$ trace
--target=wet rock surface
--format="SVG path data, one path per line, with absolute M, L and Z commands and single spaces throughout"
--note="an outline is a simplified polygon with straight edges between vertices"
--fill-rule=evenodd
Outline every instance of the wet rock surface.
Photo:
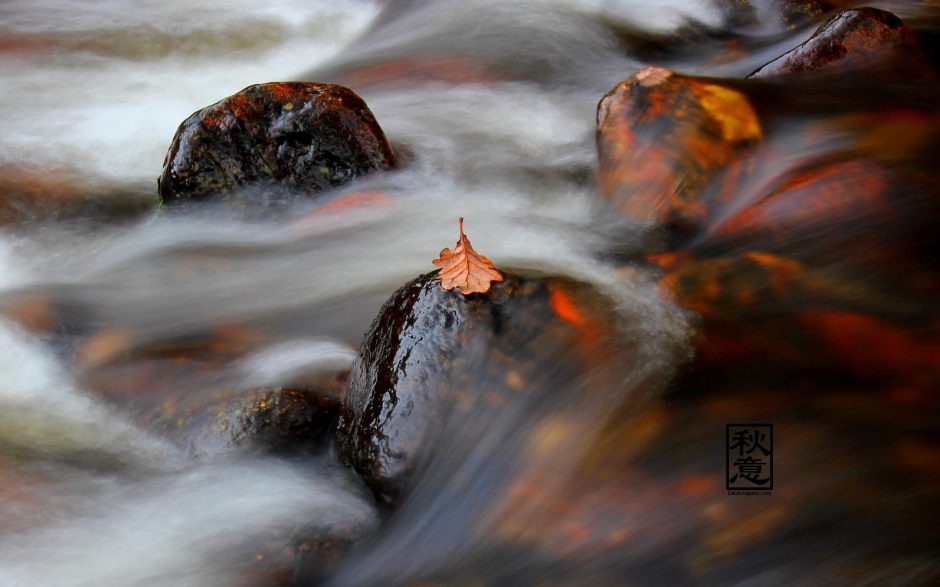
M 407 493 L 409 481 L 424 457 L 435 445 L 436 433 L 451 419 L 463 413 L 480 413 L 480 403 L 498 410 L 510 405 L 518 407 L 520 395 L 536 397 L 549 387 L 574 393 L 585 386 L 586 374 L 600 362 L 610 367 L 630 354 L 631 344 L 608 348 L 602 359 L 599 350 L 611 342 L 616 325 L 609 300 L 591 286 L 564 278 L 523 276 L 509 273 L 487 293 L 464 296 L 455 290 L 444 290 L 431 272 L 400 288 L 382 309 L 367 335 L 352 370 L 339 423 L 338 436 L 342 457 L 357 470 L 382 503 L 394 506 Z M 615 375 L 613 369 L 596 373 L 595 386 Z
M 227 390 L 197 394 L 180 399 L 175 398 L 166 402 L 151 416 L 154 420 L 150 427 L 186 449 L 190 457 L 197 459 L 209 459 L 237 450 L 260 452 L 282 452 L 292 450 L 313 449 L 324 444 L 327 437 L 326 433 L 335 420 L 340 404 L 338 397 L 332 397 L 322 390 L 282 388 L 269 389 Z
M 775 97 L 752 90 L 770 86 L 740 85 L 742 100 L 760 105 L 760 125 L 768 135 L 737 146 L 717 141 L 719 124 L 742 120 L 743 108 L 729 101 L 707 103 L 695 87 L 710 80 L 686 78 L 659 68 L 649 68 L 617 86 L 599 105 L 597 133 L 601 194 L 628 216 L 657 221 L 664 235 L 660 251 L 644 256 L 662 269 L 661 292 L 701 317 L 695 369 L 791 373 L 804 369 L 868 383 L 892 381 L 921 386 L 937 377 L 938 336 L 933 299 L 939 280 L 932 262 L 933 239 L 921 220 L 935 213 L 932 192 L 937 176 L 920 151 L 932 140 L 932 110 L 889 105 L 867 96 L 828 120 L 792 122 L 820 105 L 799 104 L 785 96 Z M 892 14 L 861 9 L 838 16 L 820 30 L 839 30 L 835 23 L 856 23 L 867 14 L 904 27 Z M 874 58 L 901 59 L 889 50 L 874 50 L 855 64 L 872 68 Z M 921 76 L 907 80 L 911 87 L 930 91 L 934 82 Z M 820 140 L 838 128 L 846 142 L 842 144 Z M 659 117 L 667 118 L 658 134 L 648 130 Z M 843 78 L 825 83 L 848 83 L 845 69 L 832 69 Z M 921 218 L 903 211 L 916 208 L 925 212 Z M 775 131 L 784 120 L 788 133 Z M 911 162 L 903 168 L 895 163 L 903 158 Z
M 674 224 L 690 230 L 704 221 L 705 209 L 699 198 L 701 190 L 728 165 L 741 157 L 762 138 L 762 128 L 747 98 L 737 91 L 702 80 L 680 75 L 662 67 L 648 67 L 614 87 L 599 103 L 597 117 L 598 181 L 601 195 L 620 212 L 634 218 Z
M 664 270 L 661 287 L 681 305 L 702 315 L 702 330 L 696 359 L 699 370 L 733 371 L 739 374 L 809 370 L 869 381 L 922 384 L 940 376 L 940 339 L 936 330 L 923 324 L 936 320 L 930 297 L 911 288 L 911 276 L 857 260 L 837 266 L 799 256 L 787 256 L 758 250 L 718 256 L 697 256 L 686 253 L 658 255 Z M 870 278 L 895 279 L 891 292 L 881 291 L 856 277 L 857 273 Z M 911 311 L 906 315 L 891 311 L 884 301 L 887 294 L 905 301 Z M 916 277 L 936 287 L 938 275 L 921 270 Z M 900 269 L 906 266 L 903 260 L 894 261 Z
M 242 188 L 254 186 L 269 196 L 310 195 L 345 183 L 359 176 L 391 168 L 394 162 L 393 152 L 376 120 L 362 99 L 343 86 L 310 82 L 286 82 L 253 85 L 194 114 L 181 124 L 171 145 L 158 183 L 161 202 L 166 205 L 230 195 L 235 197 Z
M 791 169 L 751 193 L 739 191 L 739 205 L 733 199 L 723 204 L 699 239 L 671 251 L 646 256 L 662 269 L 661 287 L 673 300 L 703 317 L 696 359 L 699 367 L 733 370 L 741 374 L 752 369 L 758 372 L 812 370 L 869 381 L 920 381 L 937 377 L 938 344 L 934 296 L 940 277 L 924 255 L 929 247 L 910 221 L 898 216 L 899 203 L 920 200 L 921 194 L 898 187 L 906 183 L 904 176 L 875 160 L 862 157 L 825 162 L 817 161 Z
M 757 78 L 768 78 L 783 75 L 817 72 L 824 73 L 856 73 L 864 71 L 896 77 L 932 75 L 930 65 L 915 34 L 894 14 L 877 8 L 865 7 L 839 13 L 821 26 L 811 38 L 801 45 L 763 66 L 748 77 Z

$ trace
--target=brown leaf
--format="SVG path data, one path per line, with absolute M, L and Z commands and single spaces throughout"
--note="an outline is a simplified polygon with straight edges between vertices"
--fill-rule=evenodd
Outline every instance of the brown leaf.
M 503 277 L 488 258 L 475 252 L 463 231 L 463 218 L 460 218 L 460 236 L 455 249 L 444 248 L 441 252 L 439 258 L 432 261 L 436 265 L 443 268 L 436 278 L 440 280 L 443 288 L 449 291 L 457 286 L 463 295 L 474 293 L 482 293 L 489 290 L 492 281 L 502 281 Z

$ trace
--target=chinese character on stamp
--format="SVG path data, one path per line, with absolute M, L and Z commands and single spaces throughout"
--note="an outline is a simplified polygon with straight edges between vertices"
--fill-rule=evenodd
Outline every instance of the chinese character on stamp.
M 758 489 L 768 491 L 773 488 L 773 428 L 771 424 L 728 424 L 726 428 L 726 486 L 727 490 L 746 489 Z

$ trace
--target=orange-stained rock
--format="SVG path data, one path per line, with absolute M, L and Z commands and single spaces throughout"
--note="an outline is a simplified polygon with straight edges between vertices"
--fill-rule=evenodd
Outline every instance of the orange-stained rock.
M 55 35 L 24 34 L 7 34 L 0 35 L 0 54 L 27 54 L 43 52 L 60 47 Z
M 254 85 L 194 114 L 181 124 L 171 145 L 158 183 L 161 203 L 170 205 L 189 200 L 201 200 L 235 192 L 248 185 L 281 196 L 308 195 L 340 185 L 362 175 L 391 168 L 395 162 L 393 152 L 376 120 L 360 97 L 344 86 L 306 82 L 284 82 Z
M 361 528 L 334 528 L 330 531 L 303 528 L 303 520 L 298 520 L 291 531 L 273 530 L 259 537 L 250 545 L 253 555 L 244 566 L 239 569 L 239 577 L 230 587 L 295 587 L 302 584 L 321 584 L 335 567 L 342 562 L 359 538 L 363 538 L 367 531 Z
M 659 265 L 663 272 L 661 282 L 662 294 L 702 316 L 702 329 L 697 342 L 697 362 L 723 371 L 740 372 L 754 367 L 764 371 L 805 367 L 839 373 L 848 373 L 866 380 L 906 382 L 918 384 L 940 378 L 940 333 L 930 324 L 931 316 L 924 313 L 917 328 L 891 317 L 901 298 L 912 304 L 921 303 L 903 281 L 896 286 L 895 297 L 887 298 L 882 291 L 868 286 L 859 268 L 843 269 L 831 266 L 821 266 L 768 252 L 752 251 L 698 258 L 686 252 L 650 255 L 649 259 Z
M 96 331 L 85 339 L 75 352 L 74 366 L 85 371 L 108 368 L 112 366 L 152 360 L 186 363 L 226 364 L 243 357 L 250 352 L 270 342 L 266 333 L 256 329 L 236 324 L 218 324 L 210 329 L 180 337 L 160 340 L 149 340 L 129 328 L 115 328 Z
M 929 153 L 931 142 L 936 141 L 940 130 L 940 113 L 906 108 L 892 108 L 881 111 L 868 113 L 851 113 L 838 120 L 848 130 L 859 135 L 854 147 L 862 153 L 876 160 L 894 163 L 914 160 L 925 153 Z
M 388 204 L 391 200 L 389 196 L 383 192 L 371 191 L 360 191 L 347 194 L 327 204 L 316 209 L 312 214 L 320 215 L 332 213 L 340 211 L 366 207 L 380 207 Z
M 776 305 L 780 306 L 804 286 L 808 272 L 805 266 L 794 260 L 768 253 L 753 251 L 711 258 L 692 258 L 688 256 L 669 254 L 648 256 L 665 270 L 660 284 L 664 291 L 682 306 L 699 313 L 708 318 L 723 320 L 751 314 L 758 308 Z
M 762 195 L 742 210 L 735 210 L 733 201 L 722 217 L 716 218 L 707 229 L 706 238 L 710 240 L 742 238 L 747 236 L 764 241 L 775 240 L 779 242 L 796 241 L 823 228 L 881 218 L 891 214 L 893 207 L 888 200 L 890 173 L 881 165 L 869 159 L 852 159 L 840 161 L 817 163 L 796 170 L 776 180 L 766 195 Z M 747 201 L 752 199 L 746 194 L 741 199 Z
M 290 451 L 321 447 L 337 413 L 345 386 L 347 371 L 345 367 L 290 374 L 285 380 L 268 387 L 245 387 L 244 376 L 232 378 L 232 371 L 237 373 L 239 360 L 270 342 L 270 338 L 262 331 L 239 325 L 220 325 L 206 332 L 164 341 L 144 341 L 131 329 L 119 328 L 100 331 L 90 336 L 77 350 L 73 364 L 79 370 L 83 386 L 129 415 L 140 425 L 148 428 L 182 447 L 194 459 L 210 459 L 237 451 Z
M 838 73 L 844 74 L 855 73 L 877 74 L 897 79 L 912 76 L 919 78 L 934 75 L 916 36 L 895 14 L 868 6 L 844 11 L 834 16 L 818 29 L 809 40 L 755 71 L 748 77 L 765 78 L 783 75 L 816 72 L 827 74 Z
M 738 159 L 763 137 L 761 125 L 746 96 L 736 91 L 706 80 L 682 76 L 660 67 L 648 67 L 616 86 L 599 103 L 597 117 L 597 143 L 599 162 L 599 187 L 602 195 L 626 215 L 637 219 L 696 226 L 705 220 L 708 211 L 705 203 L 699 197 L 701 190 L 729 164 Z

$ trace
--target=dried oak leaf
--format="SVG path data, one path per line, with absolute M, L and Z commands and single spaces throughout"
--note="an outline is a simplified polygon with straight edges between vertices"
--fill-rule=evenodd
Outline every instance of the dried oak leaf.
M 459 218 L 460 234 L 455 249 L 444 248 L 441 252 L 439 258 L 431 262 L 443 268 L 435 278 L 440 279 L 443 289 L 450 290 L 457 286 L 462 294 L 483 293 L 489 290 L 492 281 L 503 281 L 503 276 L 489 259 L 475 252 L 463 231 L 463 218 Z

